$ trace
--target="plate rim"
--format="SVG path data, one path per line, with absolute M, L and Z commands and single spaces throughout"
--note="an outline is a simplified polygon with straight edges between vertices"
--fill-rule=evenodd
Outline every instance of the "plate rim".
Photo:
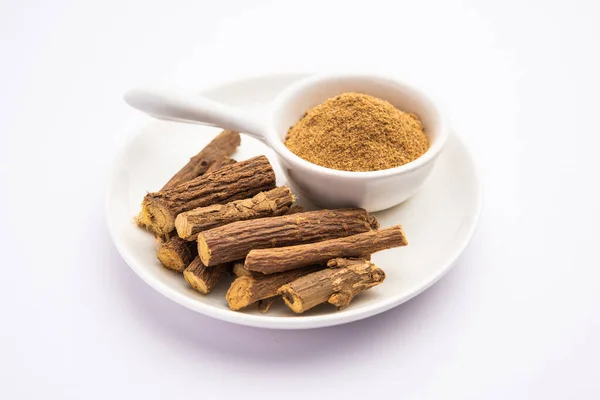
M 282 318 L 257 315 L 217 308 L 211 305 L 199 302 L 184 296 L 161 280 L 151 276 L 117 239 L 116 228 L 112 221 L 110 207 L 112 194 L 118 174 L 117 168 L 132 142 L 139 137 L 145 126 L 152 122 L 150 117 L 128 119 L 125 130 L 129 132 L 111 161 L 105 189 L 104 209 L 106 222 L 111 239 L 119 254 L 130 268 L 148 285 L 167 298 L 187 308 L 213 318 L 237 324 L 261 328 L 294 330 L 295 329 L 310 329 L 344 324 L 373 316 L 391 309 L 419 295 L 444 277 L 454 266 L 457 260 L 471 242 L 479 224 L 483 202 L 483 186 L 479 168 L 467 143 L 452 129 L 451 134 L 463 147 L 473 170 L 476 188 L 475 208 L 469 230 L 455 250 L 443 265 L 438 274 L 418 287 L 403 295 L 357 309 L 344 312 L 310 316 L 293 316 Z M 250 81 L 270 80 L 274 79 L 297 80 L 310 75 L 302 73 L 283 73 L 279 74 L 265 74 L 241 77 L 205 87 L 197 92 L 206 94 L 237 84 L 246 84 Z

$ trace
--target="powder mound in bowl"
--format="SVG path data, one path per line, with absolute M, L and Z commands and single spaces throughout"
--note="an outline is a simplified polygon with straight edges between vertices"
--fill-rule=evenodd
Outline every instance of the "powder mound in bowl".
M 300 157 L 315 164 L 332 169 L 348 171 L 373 171 L 387 169 L 403 165 L 416 159 L 425 153 L 429 147 L 429 142 L 418 115 L 399 110 L 389 103 L 376 97 L 358 93 L 345 93 L 330 99 L 308 111 L 302 119 L 289 129 L 285 142 L 286 147 Z

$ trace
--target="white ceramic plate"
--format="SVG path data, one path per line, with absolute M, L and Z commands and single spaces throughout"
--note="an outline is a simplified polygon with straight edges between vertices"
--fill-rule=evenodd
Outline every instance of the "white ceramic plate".
M 260 314 L 252 305 L 246 312 L 235 312 L 228 309 L 224 296 L 229 282 L 222 282 L 210 295 L 204 296 L 191 289 L 180 274 L 164 269 L 155 257 L 155 239 L 133 223 L 133 217 L 138 213 L 141 201 L 146 192 L 157 190 L 184 164 L 220 131 L 214 128 L 153 120 L 134 135 L 116 158 L 108 186 L 106 201 L 106 211 L 109 229 L 116 247 L 124 259 L 141 278 L 156 290 L 177 303 L 209 316 L 235 323 L 252 326 L 283 329 L 304 329 L 342 324 L 371 316 L 401 304 L 425 290 L 448 272 L 471 239 L 479 217 L 482 195 L 481 186 L 472 158 L 462 142 L 456 135 L 452 135 L 439 159 L 431 176 L 417 194 L 401 205 L 375 214 L 383 227 L 398 224 L 403 224 L 410 246 L 380 252 L 373 256 L 373 261 L 387 273 L 385 283 L 358 296 L 346 310 L 338 311 L 328 304 L 324 304 L 302 315 L 295 315 L 280 301 L 266 314 Z M 251 108 L 259 112 L 286 86 L 303 77 L 299 75 L 274 75 L 235 81 L 204 91 L 205 95 L 233 105 Z M 274 154 L 264 144 L 243 135 L 241 146 L 233 157 L 239 160 L 262 154 L 267 155 L 271 160 L 279 180 L 277 184 L 285 184 Z

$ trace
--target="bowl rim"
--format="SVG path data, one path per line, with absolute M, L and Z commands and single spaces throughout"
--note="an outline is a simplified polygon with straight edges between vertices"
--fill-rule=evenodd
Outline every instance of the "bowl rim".
M 341 73 L 343 74 L 322 74 L 310 75 L 292 84 L 275 98 L 269 110 L 268 124 L 266 128 L 266 141 L 279 157 L 300 168 L 304 168 L 316 173 L 331 177 L 358 180 L 396 176 L 402 175 L 419 169 L 433 161 L 440 153 L 446 144 L 450 130 L 449 122 L 440 109 L 431 98 L 416 86 L 386 75 L 374 74 Z M 286 103 L 301 90 L 308 86 L 321 82 L 340 78 L 365 79 L 376 80 L 399 87 L 406 92 L 410 92 L 437 115 L 440 122 L 439 132 L 436 138 L 424 154 L 412 161 L 400 166 L 382 170 L 372 171 L 347 171 L 332 169 L 315 164 L 300 157 L 287 148 L 275 128 L 275 116 L 279 113 L 281 105 Z

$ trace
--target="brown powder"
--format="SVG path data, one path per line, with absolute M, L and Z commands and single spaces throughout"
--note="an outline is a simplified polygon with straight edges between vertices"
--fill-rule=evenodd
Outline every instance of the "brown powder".
M 291 151 L 300 157 L 315 164 L 329 168 L 348 171 L 376 171 L 400 166 L 416 159 L 425 153 L 429 147 L 429 142 L 420 120 L 417 115 L 399 110 L 389 103 L 375 97 L 358 93 L 346 93 L 330 99 L 308 111 L 305 116 L 288 131 L 285 144 Z

